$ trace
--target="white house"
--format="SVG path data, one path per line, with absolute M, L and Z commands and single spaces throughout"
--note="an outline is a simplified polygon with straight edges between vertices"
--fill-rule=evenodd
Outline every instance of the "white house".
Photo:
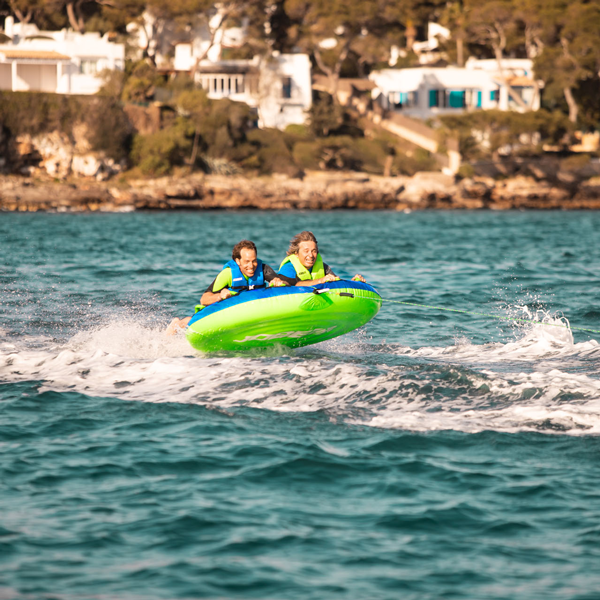
M 0 45 L 0 89 L 15 91 L 38 91 L 68 94 L 95 94 L 103 84 L 99 74 L 104 69 L 124 69 L 125 45 L 110 41 L 107 34 L 101 37 L 98 33 L 77 33 L 71 30 L 51 31 L 41 31 L 33 24 L 22 25 L 13 21 L 12 17 L 6 17 L 4 34 L 10 38 L 9 42 Z
M 307 54 L 274 54 L 268 58 L 255 57 L 250 60 L 228 60 L 214 61 L 204 60 L 196 64 L 192 44 L 177 44 L 175 51 L 174 67 L 176 71 L 193 73 L 196 82 L 207 91 L 209 97 L 213 99 L 226 98 L 245 103 L 257 109 L 259 126 L 283 129 L 288 125 L 305 123 L 312 101 L 310 60 Z
M 531 60 L 527 76 L 508 61 L 503 73 L 499 73 L 492 68 L 491 61 L 472 61 L 466 68 L 450 67 L 439 68 L 431 67 L 423 67 L 400 69 L 386 69 L 372 72 L 369 77 L 376 85 L 372 95 L 384 109 L 401 112 L 407 116 L 425 119 L 440 114 L 460 113 L 466 110 L 491 109 L 524 111 L 523 107 L 510 96 L 507 83 L 511 86 L 513 93 L 519 96 L 523 104 L 533 111 L 539 109 L 539 94 L 531 75 Z
M 543 81 L 536 81 L 533 69 L 533 60 L 526 58 L 504 58 L 501 62 L 502 70 L 500 70 L 497 59 L 477 59 L 470 57 L 467 61 L 465 67 L 475 71 L 484 71 L 500 84 L 499 91 L 499 107 L 503 110 L 522 110 L 513 98 L 508 95 L 507 82 L 512 89 L 531 110 L 538 110 L 540 106 L 540 95 L 539 91 L 543 86 Z

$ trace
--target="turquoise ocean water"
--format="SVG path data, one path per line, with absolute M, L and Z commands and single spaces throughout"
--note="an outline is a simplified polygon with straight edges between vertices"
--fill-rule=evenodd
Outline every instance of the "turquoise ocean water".
M 0 599 L 194 599 L 198 598 L 315 599 L 600 599 L 600 335 L 551 326 L 559 323 L 600 330 L 600 213 L 359 213 L 214 213 L 46 214 L 0 214 Z M 274 266 L 282 259 L 290 237 L 303 228 L 315 231 L 325 259 L 340 275 L 364 274 L 384 298 L 545 321 L 548 325 L 517 325 L 489 318 L 388 304 L 364 330 L 314 347 L 250 357 L 196 355 L 182 336 L 167 339 L 162 331 L 174 314 L 184 315 L 229 256 L 232 243 L 246 237 L 256 240 L 261 258 Z

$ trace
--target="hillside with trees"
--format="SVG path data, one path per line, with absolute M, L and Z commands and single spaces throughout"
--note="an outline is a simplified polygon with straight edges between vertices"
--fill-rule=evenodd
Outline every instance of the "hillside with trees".
M 519 138 L 521 151 L 536 153 L 543 143 L 561 145 L 574 130 L 596 130 L 600 121 L 600 0 L 332 0 L 230 0 L 222 5 L 218 22 L 214 23 L 213 1 L 197 0 L 0 0 L 0 16 L 12 15 L 21 23 L 33 22 L 43 29 L 70 27 L 78 31 L 112 32 L 126 42 L 128 24 L 134 22 L 145 30 L 147 41 L 140 60 L 129 60 L 124 73 L 110 75 L 102 92 L 113 114 L 117 103 L 150 101 L 157 88 L 167 88 L 173 115 L 165 129 L 150 136 L 121 131 L 119 136 L 133 164 L 147 174 L 161 174 L 180 164 L 212 169 L 219 164 L 261 173 L 284 172 L 291 175 L 306 168 L 354 168 L 380 173 L 409 173 L 431 166 L 431 158 L 419 150 L 400 143 L 338 104 L 336 93 L 341 77 L 366 77 L 372 70 L 388 67 L 393 47 L 402 49 L 396 67 L 417 66 L 418 60 L 412 49 L 414 41 L 424 39 L 428 22 L 440 22 L 451 31 L 451 39 L 443 43 L 443 64 L 462 66 L 469 57 L 496 59 L 501 73 L 503 58 L 529 58 L 534 62 L 535 80 L 541 91 L 542 107 L 538 112 L 510 115 L 488 110 L 440 119 L 432 124 L 443 134 L 460 138 L 461 152 L 468 160 L 482 157 L 475 138 L 484 135 L 492 141 L 488 152 L 493 155 Z M 214 36 L 216 29 L 247 23 L 247 39 L 235 56 L 300 51 L 310 54 L 314 72 L 326 76 L 329 93 L 316 93 L 308 127 L 291 127 L 287 132 L 251 130 L 245 108 L 226 101 L 211 101 L 188 80 L 166 81 L 155 68 L 156 50 L 167 25 L 185 30 L 193 24 L 205 23 Z M 25 108 L 9 105 L 13 113 Z

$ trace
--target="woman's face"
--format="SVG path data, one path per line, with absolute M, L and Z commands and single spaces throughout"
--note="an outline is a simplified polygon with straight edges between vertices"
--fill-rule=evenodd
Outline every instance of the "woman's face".
M 302 265 L 306 268 L 310 270 L 314 265 L 317 257 L 318 251 L 317 244 L 312 241 L 302 241 L 299 245 L 298 253 L 298 257 Z

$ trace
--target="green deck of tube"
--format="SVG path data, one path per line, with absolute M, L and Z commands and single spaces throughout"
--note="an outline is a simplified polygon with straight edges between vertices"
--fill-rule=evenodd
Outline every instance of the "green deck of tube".
M 293 348 L 314 344 L 345 334 L 358 328 L 370 321 L 380 311 L 381 299 L 377 293 L 360 289 L 350 288 L 315 294 L 297 294 L 259 299 L 224 309 L 194 322 L 186 331 L 187 338 L 192 347 L 202 352 L 232 351 L 237 352 L 259 348 L 270 348 L 278 346 Z M 351 293 L 353 297 L 340 295 L 340 293 Z

